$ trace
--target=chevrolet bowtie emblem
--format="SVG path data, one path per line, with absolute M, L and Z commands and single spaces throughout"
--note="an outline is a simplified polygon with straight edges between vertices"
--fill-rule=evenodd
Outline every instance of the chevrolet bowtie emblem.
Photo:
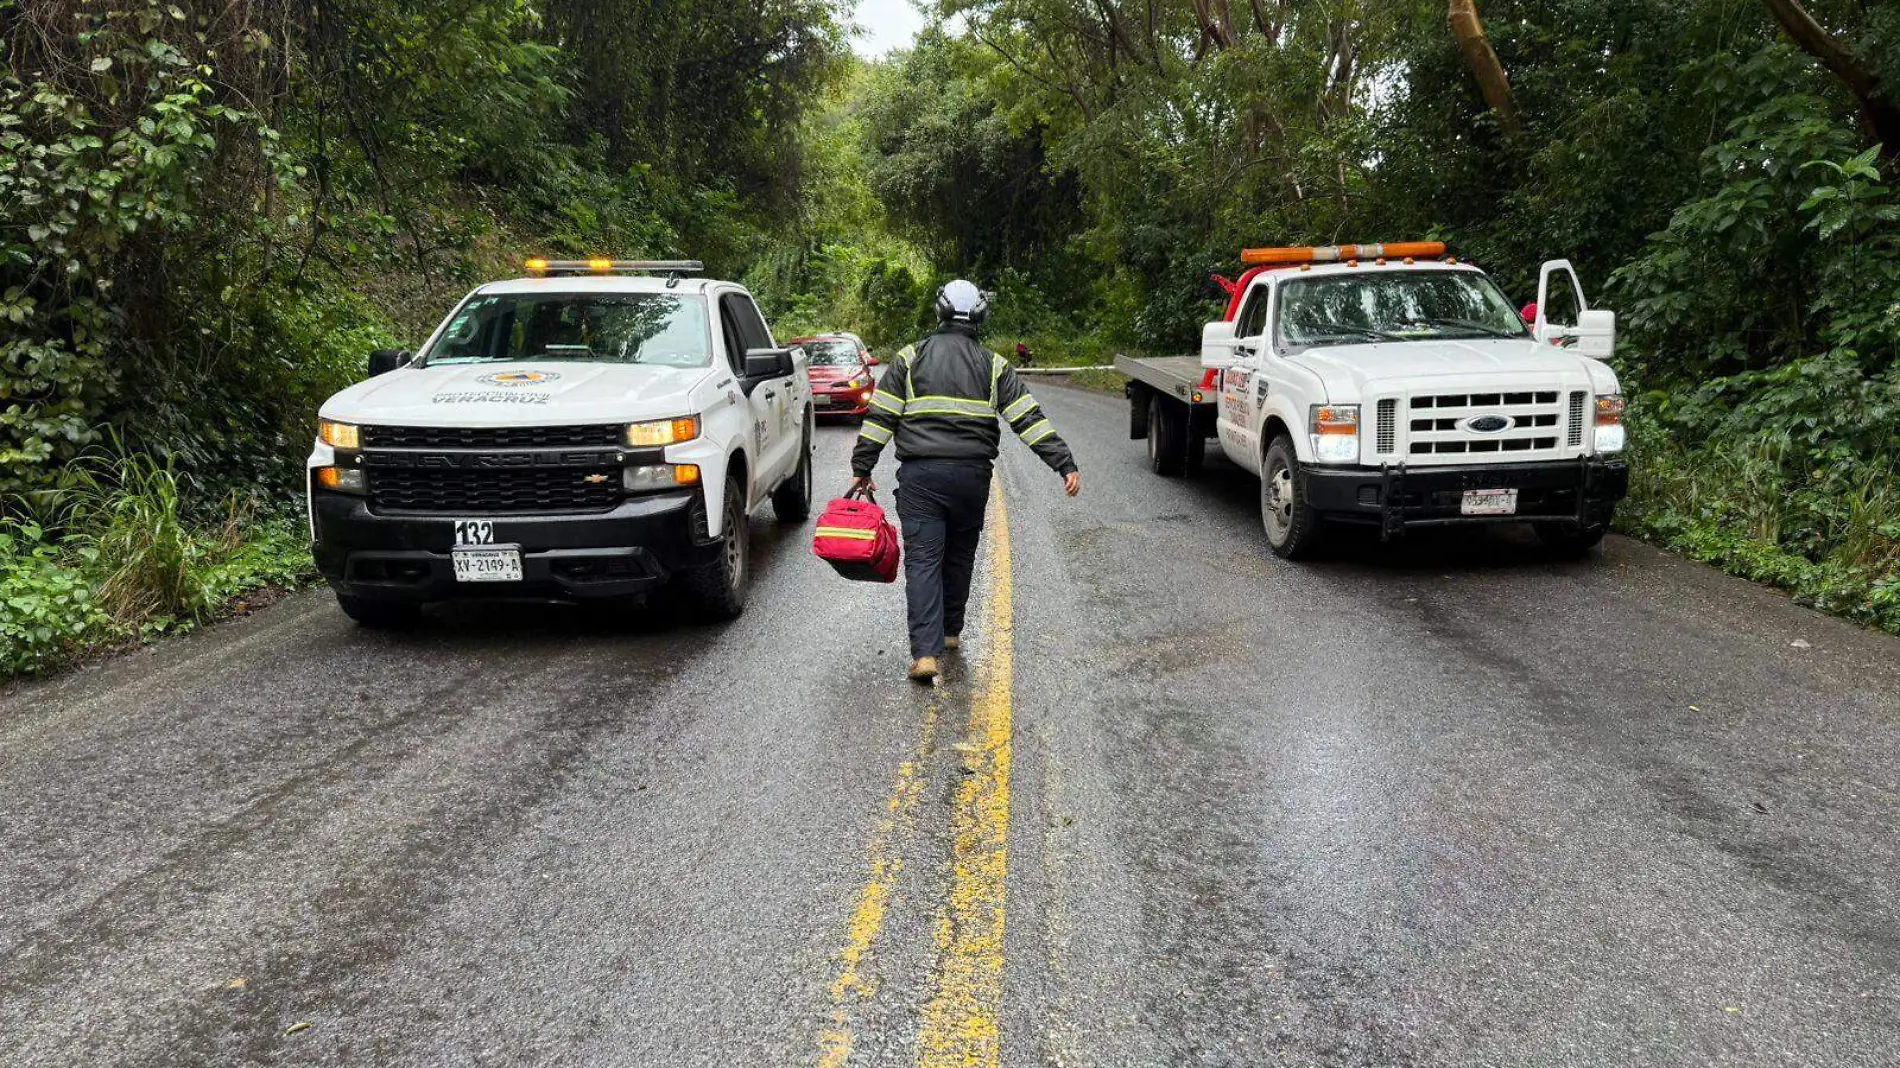
M 596 473 L 590 474 L 584 477 L 585 482 L 591 484 L 600 484 L 609 481 L 610 475 Z

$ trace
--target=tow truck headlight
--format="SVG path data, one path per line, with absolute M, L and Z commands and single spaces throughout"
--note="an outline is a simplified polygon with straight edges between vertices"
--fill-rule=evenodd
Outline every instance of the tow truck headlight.
M 664 446 L 689 441 L 699 436 L 700 424 L 697 416 L 688 416 L 671 419 L 649 421 L 631 424 L 627 429 L 626 440 L 629 447 L 639 448 Z
M 1626 442 L 1626 432 L 1623 422 L 1625 400 L 1621 394 L 1597 395 L 1595 402 L 1595 424 L 1594 447 L 1598 453 L 1617 452 L 1623 450 Z
M 322 488 L 336 492 L 361 495 L 367 492 L 365 472 L 360 469 L 337 466 L 326 466 L 315 469 L 316 483 Z
M 701 479 L 700 467 L 694 464 L 666 464 L 635 465 L 626 468 L 623 479 L 624 487 L 631 492 L 651 492 L 698 484 Z
M 1311 431 L 1314 454 L 1317 461 L 1324 463 L 1355 463 L 1359 458 L 1359 405 L 1316 405 L 1311 408 Z
M 360 429 L 355 425 L 319 419 L 318 439 L 338 450 L 354 451 L 360 448 Z

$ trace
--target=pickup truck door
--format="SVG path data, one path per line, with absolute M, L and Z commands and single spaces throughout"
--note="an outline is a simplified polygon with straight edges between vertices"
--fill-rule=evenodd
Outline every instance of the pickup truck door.
M 757 503 L 767 489 L 777 484 L 785 473 L 784 462 L 789 450 L 784 439 L 785 408 L 789 401 L 791 379 L 782 377 L 760 380 L 748 379 L 745 374 L 745 354 L 748 348 L 772 348 L 772 341 L 763 320 L 751 298 L 743 292 L 727 292 L 719 298 L 722 335 L 734 372 L 746 394 L 749 416 L 746 451 L 753 474 L 753 485 L 747 488 L 750 503 Z
M 1222 448 L 1231 461 L 1257 473 L 1260 464 L 1259 415 L 1269 362 L 1268 311 L 1270 300 L 1270 283 L 1256 279 L 1243 302 L 1235 321 L 1235 360 L 1223 374 L 1218 402 L 1217 431 Z

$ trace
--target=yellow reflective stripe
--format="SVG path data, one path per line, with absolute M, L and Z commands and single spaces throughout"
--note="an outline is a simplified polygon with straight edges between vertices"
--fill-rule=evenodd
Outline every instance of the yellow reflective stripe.
M 1047 419 L 1043 419 L 1021 432 L 1021 438 L 1026 445 L 1034 445 L 1047 438 L 1054 435 L 1055 431 Z
M 876 531 L 853 528 L 845 528 L 818 526 L 815 532 L 816 536 L 823 537 L 833 537 L 857 540 L 875 540 L 877 536 Z
M 1027 413 L 1037 405 L 1034 397 L 1026 393 L 1022 397 L 1005 409 L 1002 417 L 1007 421 L 1013 422 Z
M 870 402 L 873 406 L 884 410 L 896 415 L 902 415 L 904 408 L 904 399 L 898 396 L 879 389 L 873 395 Z
M 945 396 L 927 395 L 913 398 L 905 404 L 905 414 L 955 414 L 976 417 L 994 417 L 994 406 L 983 400 Z
M 893 435 L 892 431 L 873 422 L 867 422 L 862 425 L 859 436 L 881 445 L 889 442 Z
M 1007 366 L 1003 358 L 998 354 L 992 353 L 992 378 L 989 397 L 990 404 L 993 410 L 999 398 L 999 388 L 1000 378 Z

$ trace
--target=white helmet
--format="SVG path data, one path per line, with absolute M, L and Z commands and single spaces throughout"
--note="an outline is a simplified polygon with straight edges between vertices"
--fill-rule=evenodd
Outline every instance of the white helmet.
M 987 296 L 971 282 L 958 278 L 941 287 L 936 300 L 936 311 L 940 322 L 957 322 L 974 326 L 982 324 L 987 315 L 989 304 Z

